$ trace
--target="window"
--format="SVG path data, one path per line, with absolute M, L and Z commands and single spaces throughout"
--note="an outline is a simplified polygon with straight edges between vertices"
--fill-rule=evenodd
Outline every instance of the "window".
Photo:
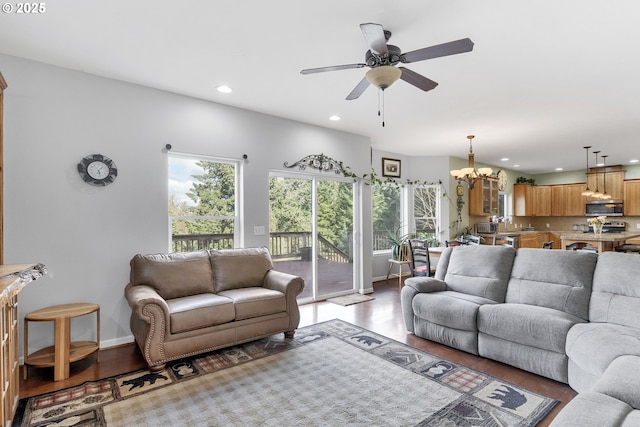
M 401 205 L 402 205 L 401 189 L 393 186 L 374 185 L 372 188 L 373 210 L 373 251 L 389 250 L 392 249 L 392 243 L 389 237 L 390 233 L 404 234 L 407 232 L 402 230 L 402 224 L 403 226 Z
M 238 163 L 209 158 L 169 155 L 169 183 L 168 208 L 170 224 L 171 252 L 193 251 L 203 249 L 215 249 L 232 248 L 237 246 L 238 213 L 237 202 Z
M 430 246 L 438 246 L 440 243 L 438 238 L 440 230 L 439 224 L 440 200 L 440 187 L 435 185 L 428 185 L 424 186 L 414 187 L 413 194 L 413 213 L 416 237 L 428 240 Z

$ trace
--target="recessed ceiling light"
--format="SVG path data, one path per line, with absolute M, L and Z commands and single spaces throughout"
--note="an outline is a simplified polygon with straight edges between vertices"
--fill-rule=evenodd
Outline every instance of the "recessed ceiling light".
M 518 164 L 515 164 L 512 166 L 517 168 L 521 166 Z
M 558 167 L 554 169 L 557 171 L 563 171 L 563 168 L 562 167 Z
M 229 87 L 225 85 L 221 85 L 216 88 L 218 92 L 223 93 L 231 93 L 232 91 L 233 90 Z
M 333 115 L 329 117 L 329 120 L 333 121 L 337 121 L 341 120 L 341 117 L 337 115 Z
M 505 161 L 509 161 L 509 158 L 506 157 L 499 159 L 504 162 Z
M 630 163 L 638 163 L 640 160 L 636 159 L 632 159 L 631 161 L 630 159 Z

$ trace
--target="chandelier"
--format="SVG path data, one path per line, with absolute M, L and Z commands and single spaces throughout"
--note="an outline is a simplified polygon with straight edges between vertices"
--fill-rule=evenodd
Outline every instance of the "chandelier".
M 475 136 L 473 135 L 468 135 L 466 139 L 469 139 L 468 167 L 457 170 L 451 170 L 450 174 L 459 181 L 465 181 L 468 185 L 469 189 L 473 189 L 476 181 L 489 177 L 492 173 L 492 169 L 487 167 L 476 169 L 474 163 L 474 156 L 472 146 L 472 141 Z

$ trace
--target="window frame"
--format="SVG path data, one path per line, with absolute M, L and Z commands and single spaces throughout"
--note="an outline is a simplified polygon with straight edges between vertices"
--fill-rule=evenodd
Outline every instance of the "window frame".
M 172 227 L 173 220 L 233 220 L 233 247 L 241 247 L 243 234 L 243 225 L 241 220 L 242 204 L 241 190 L 242 174 L 243 171 L 242 166 L 243 162 L 239 159 L 233 159 L 215 156 L 170 152 L 167 158 L 167 186 L 167 196 L 168 252 L 172 253 L 173 240 Z M 173 216 L 168 213 L 169 201 L 172 194 L 168 184 L 171 179 L 170 172 L 170 163 L 172 159 L 179 159 L 208 162 L 230 164 L 234 166 L 234 215 L 211 215 L 201 216 L 183 215 Z

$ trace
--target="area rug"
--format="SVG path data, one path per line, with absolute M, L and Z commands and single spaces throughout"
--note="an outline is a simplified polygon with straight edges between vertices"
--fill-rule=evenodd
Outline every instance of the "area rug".
M 13 425 L 35 426 L 304 426 L 533 426 L 547 414 L 558 401 L 414 348 L 340 320 L 332 320 L 299 329 L 294 339 L 285 339 L 283 334 L 172 363 L 160 372 L 140 371 L 22 400 Z
M 376 298 L 370 295 L 365 295 L 357 293 L 327 299 L 328 302 L 331 302 L 342 306 L 346 306 L 368 301 L 374 300 Z

